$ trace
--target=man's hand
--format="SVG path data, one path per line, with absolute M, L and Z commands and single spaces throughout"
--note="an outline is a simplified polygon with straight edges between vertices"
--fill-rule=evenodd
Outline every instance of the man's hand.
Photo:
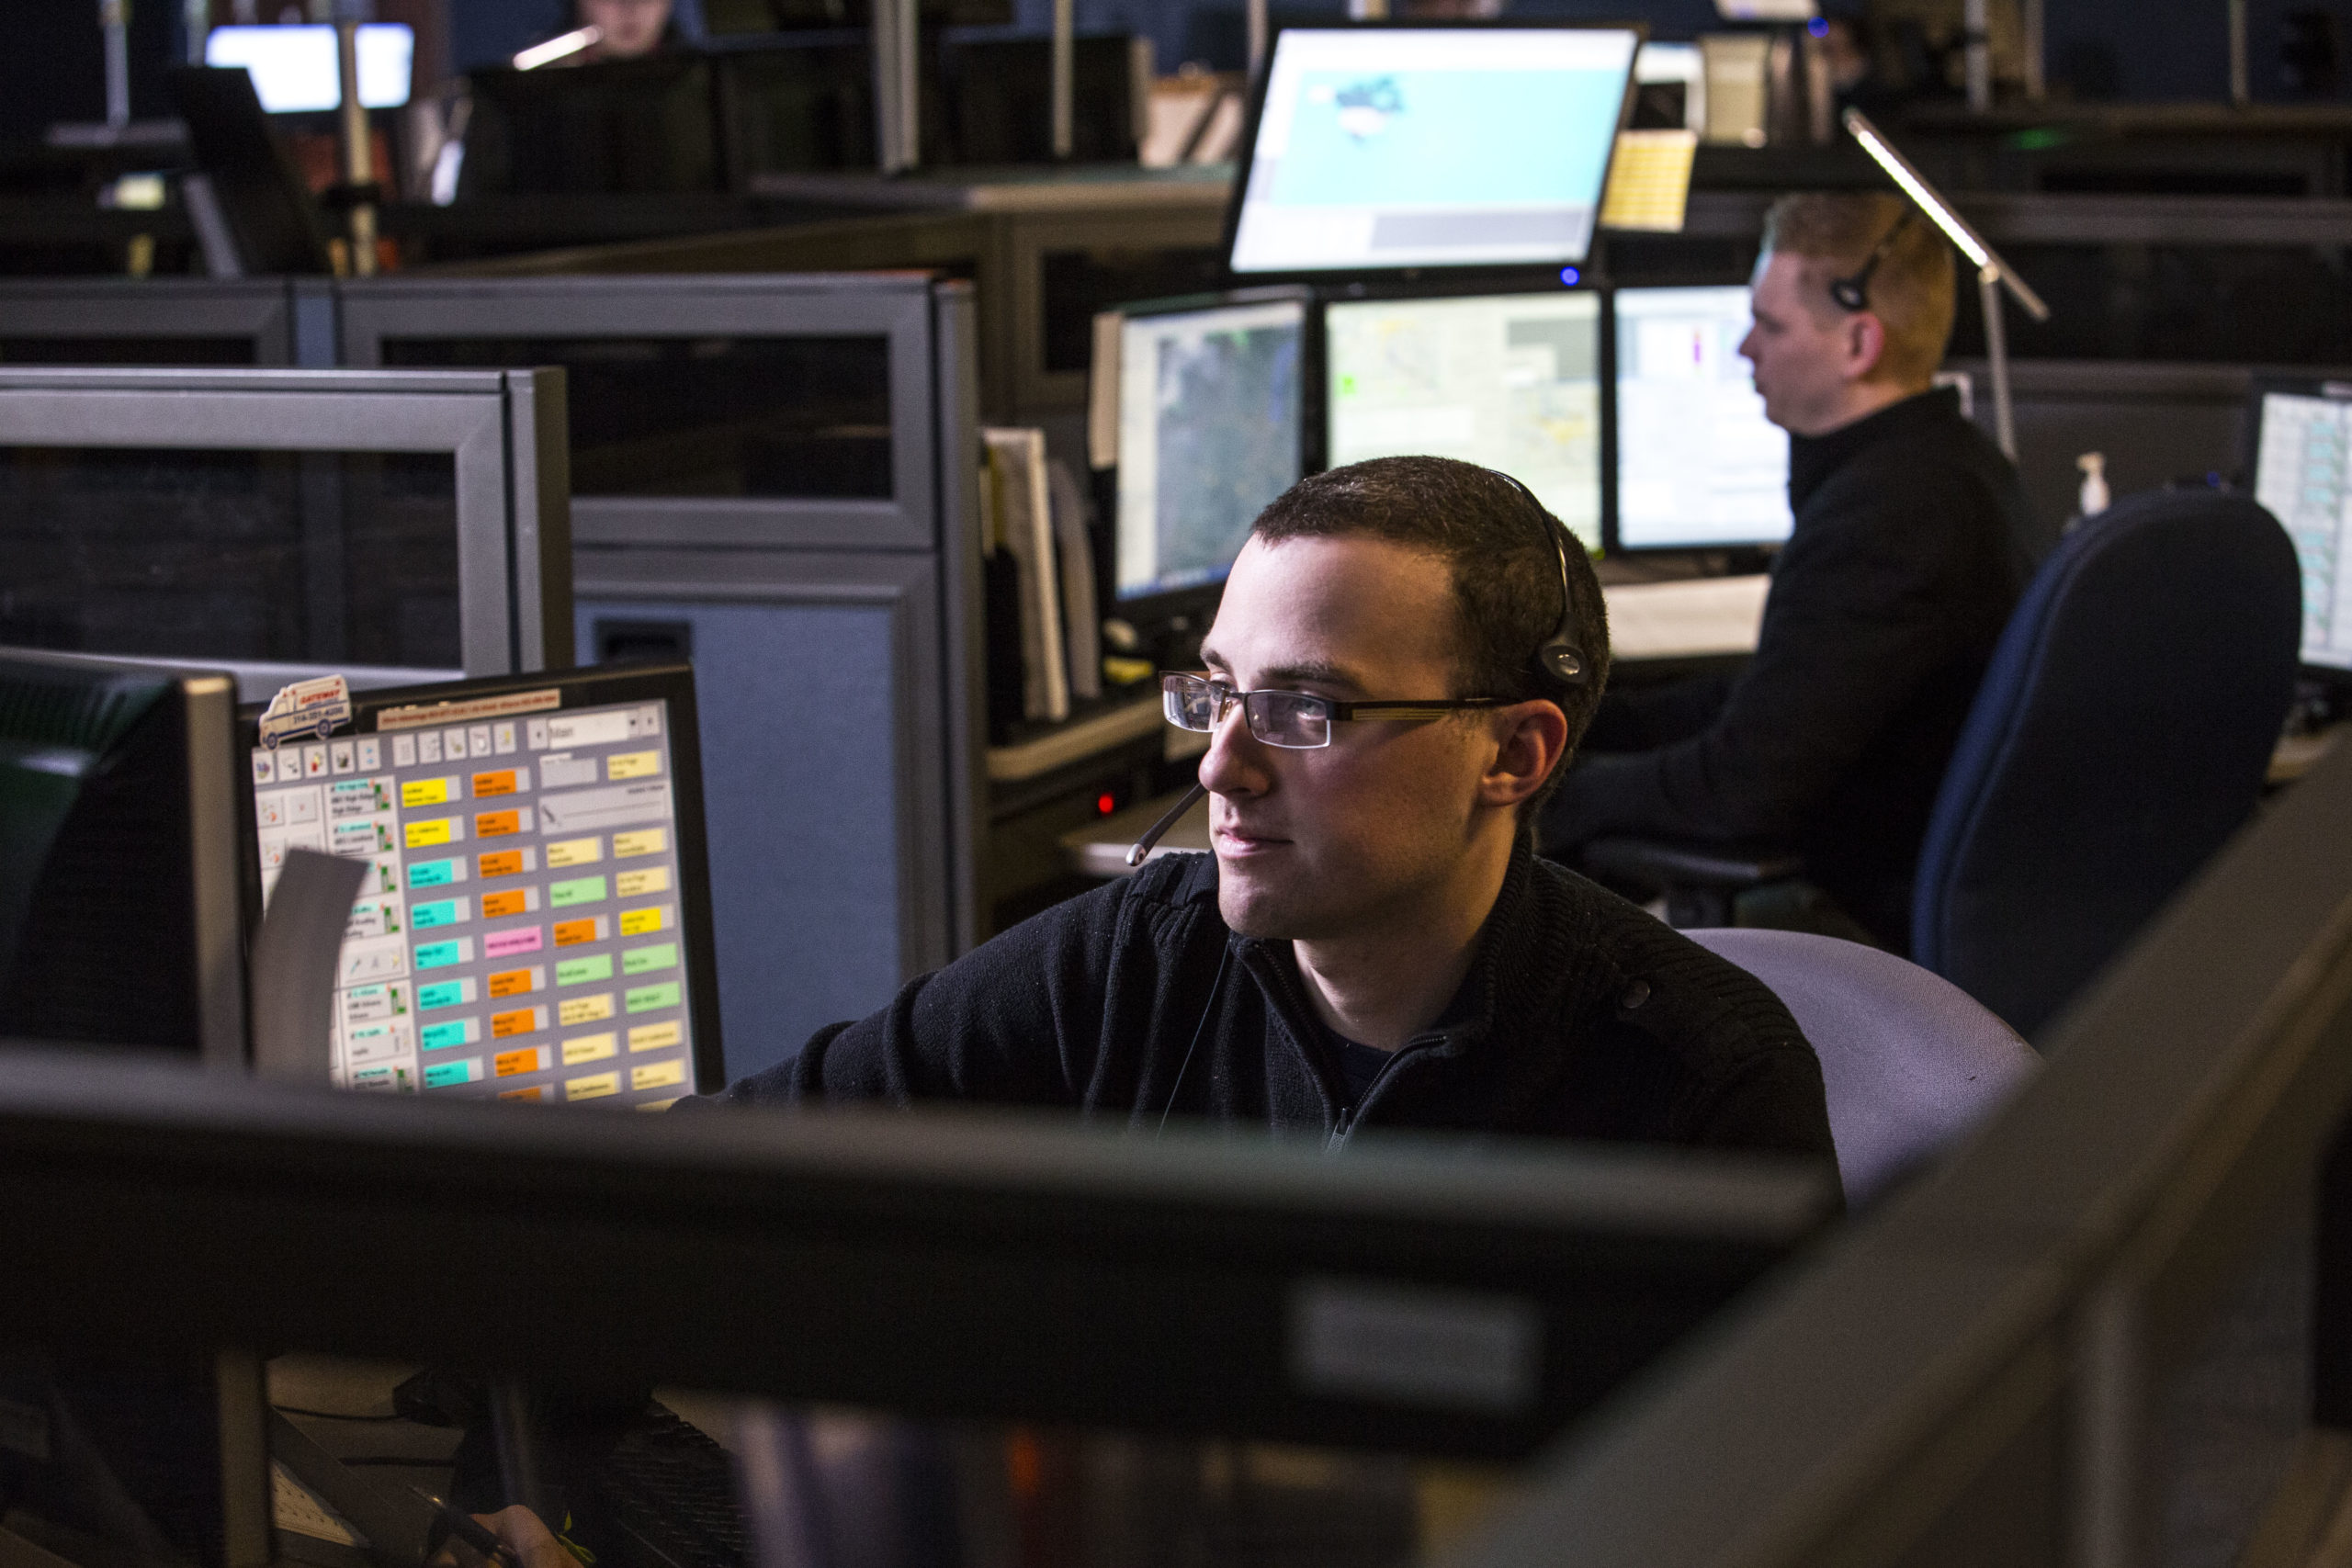
M 472 1515 L 475 1520 L 496 1535 L 519 1559 L 523 1568 L 581 1568 L 581 1563 L 533 1511 L 517 1504 L 494 1513 Z M 481 1568 L 485 1561 L 480 1553 L 454 1538 L 434 1558 L 427 1568 Z

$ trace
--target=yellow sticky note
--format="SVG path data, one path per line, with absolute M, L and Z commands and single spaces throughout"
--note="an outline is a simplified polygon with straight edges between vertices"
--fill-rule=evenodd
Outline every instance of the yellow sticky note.
M 615 781 L 658 775 L 660 769 L 660 754 L 657 750 L 613 755 L 606 759 L 607 777 Z
M 551 868 L 562 868 L 594 863 L 603 859 L 602 840 L 596 837 L 550 842 L 546 845 L 547 864 Z
M 658 828 L 614 834 L 615 857 L 626 857 L 663 852 L 667 847 L 666 829 Z
M 1679 233 L 1683 229 L 1698 132 L 1685 129 L 1664 129 L 1619 131 L 1599 223 L 1604 228 Z
M 562 1043 L 562 1062 L 566 1066 L 582 1065 L 612 1057 L 617 1054 L 616 1035 L 611 1032 L 568 1039 Z
M 682 1058 L 647 1065 L 631 1070 L 631 1089 L 636 1091 L 684 1084 L 685 1080 L 685 1063 Z
M 625 898 L 640 897 L 668 891 L 672 884 L 668 867 L 654 867 L 641 870 L 619 873 L 616 879 L 616 892 L 617 897 Z

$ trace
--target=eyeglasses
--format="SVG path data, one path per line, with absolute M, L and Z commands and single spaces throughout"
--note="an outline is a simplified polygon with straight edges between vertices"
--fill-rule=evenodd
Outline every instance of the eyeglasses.
M 1365 720 L 1408 721 L 1438 719 L 1452 712 L 1498 705 L 1498 698 L 1472 698 L 1343 703 L 1301 692 L 1274 689 L 1240 692 L 1227 683 L 1198 675 L 1170 673 L 1161 675 L 1165 715 L 1170 724 L 1195 732 L 1213 732 L 1229 705 L 1239 703 L 1251 736 L 1262 743 L 1283 749 L 1317 749 L 1330 745 L 1333 723 Z

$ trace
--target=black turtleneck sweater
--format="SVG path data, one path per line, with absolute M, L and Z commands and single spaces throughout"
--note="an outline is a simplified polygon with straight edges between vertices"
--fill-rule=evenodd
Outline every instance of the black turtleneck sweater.
M 1611 894 L 1521 849 L 1515 852 L 1460 993 L 1431 1027 L 1379 1063 L 1357 1064 L 1309 1004 L 1288 943 L 1237 936 L 1219 916 L 1215 857 L 1174 855 L 1033 918 L 939 971 L 909 983 L 889 1006 L 865 1020 L 820 1029 L 794 1058 L 727 1089 L 718 1101 L 751 1105 L 867 1100 L 897 1104 L 942 1100 L 1058 1107 L 1148 1130 L 1168 1112 L 1340 1143 L 1359 1125 L 1782 1151 L 1835 1162 L 1818 1062 L 1783 1005 L 1758 981 Z
M 1789 487 L 1795 527 L 1775 565 L 1756 654 L 1737 677 L 1706 679 L 1609 699 L 1543 821 L 1544 850 L 1558 854 L 1604 832 L 1792 844 L 1804 853 L 1810 877 L 1891 949 L 1908 952 L 1910 896 L 1917 857 L 1939 784 L 1979 682 L 2025 578 L 2026 502 L 2014 467 L 1960 411 L 1956 392 L 1941 389 L 1913 397 L 1823 436 L 1791 438 Z

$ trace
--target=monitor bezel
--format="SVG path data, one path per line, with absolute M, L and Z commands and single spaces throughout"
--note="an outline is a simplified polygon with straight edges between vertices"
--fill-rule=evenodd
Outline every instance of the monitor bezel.
M 1125 321 L 1139 318 L 1187 314 L 1214 310 L 1295 302 L 1301 310 L 1300 402 L 1298 426 L 1301 479 L 1322 470 L 1324 456 L 1321 423 L 1314 406 L 1325 376 L 1321 298 L 1312 286 L 1295 284 L 1261 284 L 1124 304 L 1117 311 L 1123 336 Z M 1116 461 L 1107 469 L 1110 525 L 1101 601 L 1107 614 L 1148 630 L 1214 615 L 1231 569 L 1213 581 L 1123 597 L 1117 592 L 1119 520 L 1117 514 L 1117 481 L 1122 464 Z M 1109 392 L 1115 409 L 1118 389 L 1115 380 Z M 1097 367 L 1090 363 L 1090 378 Z
M 1786 546 L 1787 538 L 1766 540 L 1736 537 L 1704 541 L 1679 541 L 1669 544 L 1628 544 L 1623 541 L 1620 506 L 1622 451 L 1618 365 L 1618 300 L 1621 294 L 1706 288 L 1751 288 L 1751 278 L 1696 276 L 1666 282 L 1630 284 L 1619 282 L 1608 286 L 1603 362 L 1607 379 L 1603 393 L 1606 469 L 1605 553 L 1611 557 L 1657 558 L 1706 552 L 1775 552 Z
M 1460 271 L 1418 279 L 1386 277 L 1327 288 L 1317 291 L 1318 396 L 1310 418 L 1317 434 L 1318 453 L 1325 464 L 1311 471 L 1322 472 L 1329 458 L 1331 382 L 1327 314 L 1335 306 L 1402 300 L 1497 298 L 1515 296 L 1589 294 L 1596 298 L 1597 368 L 1600 416 L 1598 441 L 1600 491 L 1598 525 L 1600 537 L 1589 541 L 1575 536 L 1591 552 L 1609 553 L 1607 539 L 1613 523 L 1615 498 L 1613 454 L 1613 328 L 1607 284 L 1582 274 L 1575 285 L 1561 284 L 1557 269 L 1520 267 L 1502 276 L 1472 277 Z
M 334 732 L 346 738 L 377 733 L 376 717 L 385 708 L 556 689 L 563 694 L 558 711 L 659 699 L 667 705 L 680 888 L 677 903 L 685 952 L 693 1092 L 706 1095 L 726 1087 L 718 998 L 698 721 L 693 668 L 685 662 L 647 662 L 571 668 L 418 685 L 353 691 L 353 720 Z M 263 908 L 251 751 L 258 745 L 258 726 L 266 703 L 246 703 L 236 707 L 241 886 L 249 943 L 259 928 Z
M 2250 378 L 2246 416 L 2246 442 L 2244 452 L 2246 497 L 2260 505 L 2257 491 L 2266 398 L 2274 393 L 2305 397 L 2342 404 L 2352 411 L 2352 377 L 2266 374 Z M 2301 678 L 2336 694 L 2352 694 L 2352 667 L 2315 662 L 2303 658 L 2299 630 L 2298 666 Z M 2300 588 L 2301 567 L 2300 548 L 2297 552 Z M 2277 518 L 2283 530 L 2287 519 Z
M 1632 33 L 1634 39 L 1616 118 L 1616 134 L 1628 128 L 1634 98 L 1633 64 L 1650 32 L 1647 22 L 1533 17 L 1495 17 L 1305 23 L 1276 27 L 1269 35 L 1262 65 L 1250 80 L 1235 175 L 1226 206 L 1221 234 L 1224 276 L 1234 288 L 1287 283 L 1334 285 L 1352 280 L 1408 279 L 1429 276 L 1471 278 L 1499 276 L 1537 268 L 1588 265 L 1603 232 L 1599 218 L 1617 150 L 1615 132 L 1603 162 L 1591 235 L 1584 254 L 1540 263 L 1522 261 L 1453 265 L 1424 263 L 1385 267 L 1370 265 L 1243 272 L 1234 269 L 1234 250 L 1240 219 L 1250 187 L 1265 100 L 1282 38 L 1290 32 L 1434 31 L 1576 31 Z
M 569 665 L 573 639 L 567 421 L 563 376 L 559 370 L 368 370 L 0 367 L 0 446 L 449 454 L 453 461 L 461 659 L 469 676 Z M 137 660 L 139 651 L 91 649 L 100 656 Z M 206 660 L 206 654 L 175 651 L 159 657 Z

